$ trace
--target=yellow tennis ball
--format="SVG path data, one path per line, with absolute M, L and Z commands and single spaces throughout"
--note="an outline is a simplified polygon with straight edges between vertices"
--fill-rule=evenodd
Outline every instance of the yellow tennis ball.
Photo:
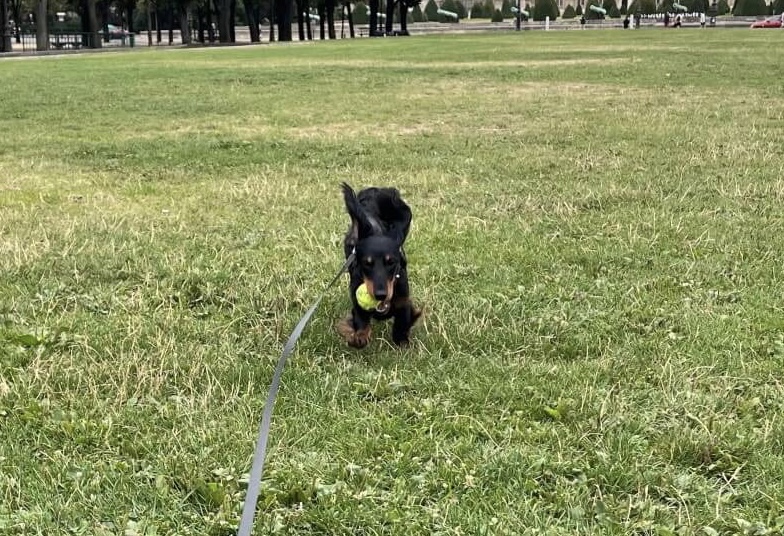
M 355 294 L 358 303 L 360 307 L 366 310 L 370 311 L 375 309 L 380 302 L 373 297 L 368 291 L 367 287 L 364 283 L 358 287 Z

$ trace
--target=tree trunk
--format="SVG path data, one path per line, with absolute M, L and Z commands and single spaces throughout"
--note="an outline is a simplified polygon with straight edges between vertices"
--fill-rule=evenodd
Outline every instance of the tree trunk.
M 187 45 L 191 45 L 191 37 L 189 19 L 189 5 L 181 0 L 179 3 L 179 14 L 180 24 L 181 40 L 182 44 Z
M 151 6 L 151 2 L 147 2 L 147 30 L 148 46 L 152 46 L 152 25 Z
M 377 34 L 378 20 L 379 0 L 370 0 L 369 4 L 370 8 L 369 25 L 369 36 L 376 36 Z
M 160 19 L 158 10 L 156 5 L 155 14 L 154 12 L 155 17 L 156 39 L 157 44 L 160 44 L 162 41 L 162 30 L 160 24 Z
M 98 26 L 102 28 L 103 34 L 103 41 L 108 43 L 110 40 L 109 29 L 108 29 L 110 9 L 109 0 L 105 0 L 101 3 L 100 8 L 101 18 Z
M 395 4 L 395 0 L 386 0 L 386 9 L 385 30 L 387 35 L 391 35 L 393 32 L 394 12 Z
M 169 3 L 167 11 L 168 13 L 168 44 L 173 46 L 174 38 L 174 11 L 173 7 L 171 3 Z
M 196 25 L 196 38 L 198 42 L 204 44 L 205 42 L 205 28 L 203 8 L 197 6 L 195 15 Z
M 295 0 L 295 4 L 297 7 L 297 16 L 298 36 L 300 41 L 305 41 L 304 20 L 303 12 L 304 10 L 304 0 Z
M 22 4 L 21 0 L 12 0 L 11 4 L 11 15 L 14 20 L 14 31 L 15 41 L 17 44 L 21 43 L 20 26 L 21 20 L 23 15 L 22 10 Z
M 324 40 L 325 38 L 326 9 L 326 6 L 324 0 L 319 0 L 317 7 L 319 19 L 319 34 L 320 40 Z
M 236 40 L 235 30 L 236 10 L 236 0 L 230 0 L 229 11 L 229 19 L 230 23 L 229 30 L 230 42 L 235 44 Z
M 407 24 L 408 9 L 405 2 L 401 0 L 399 3 L 400 29 L 400 34 L 406 36 L 408 35 Z
M 274 0 L 276 4 L 276 10 L 278 22 L 278 37 L 280 42 L 288 41 L 292 41 L 292 0 Z
M 12 41 L 8 23 L 9 17 L 8 0 L 0 0 L 0 52 L 12 52 Z
M 229 16 L 230 9 L 229 8 L 230 0 L 218 0 L 215 7 L 218 7 L 218 41 L 222 43 L 228 43 L 231 33 L 229 30 L 229 26 L 231 23 Z
M 269 28 L 270 33 L 269 42 L 271 43 L 275 41 L 275 32 L 276 16 L 277 18 L 275 7 L 275 0 L 270 0 L 270 17 L 269 15 L 270 30 Z
M 49 37 L 47 12 L 48 12 L 47 0 L 38 0 L 37 4 L 36 21 L 36 50 L 41 51 L 49 50 Z
M 351 8 L 351 4 L 347 2 L 345 6 L 347 13 L 347 17 L 348 21 L 350 38 L 355 38 L 355 34 L 353 17 L 353 13 Z
M 334 14 L 336 6 L 335 0 L 326 0 L 325 4 L 326 8 L 327 16 L 327 28 L 328 26 L 329 39 L 333 40 L 336 39 L 335 27 L 334 20 Z
M 134 14 L 136 7 L 136 2 L 129 2 L 127 5 L 127 20 L 128 30 L 130 34 L 135 33 L 134 22 Z
M 306 24 L 306 28 L 307 40 L 310 41 L 313 39 L 312 30 L 312 23 L 310 15 L 310 11 L 309 2 L 306 1 L 306 16 L 305 20 Z
M 257 12 L 252 4 L 252 0 L 244 0 L 243 3 L 248 24 L 251 42 L 256 43 L 260 42 L 259 21 L 257 17 Z
M 87 46 L 90 48 L 102 48 L 102 44 L 100 39 L 96 0 L 86 0 L 87 12 Z
M 208 39 L 210 43 L 214 43 L 215 39 L 215 31 L 213 19 L 213 9 L 211 1 L 207 0 L 206 9 L 206 19 L 207 33 Z
M 261 26 L 262 16 L 262 11 L 260 3 L 257 3 L 254 7 L 253 12 L 254 10 L 256 24 L 258 28 L 259 42 L 262 40 L 263 34 Z

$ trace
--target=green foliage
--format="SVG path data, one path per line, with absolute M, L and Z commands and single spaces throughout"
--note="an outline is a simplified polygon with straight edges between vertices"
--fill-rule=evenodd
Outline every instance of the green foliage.
M 444 0 L 441 6 L 441 10 L 449 11 L 457 14 L 459 19 L 465 18 L 461 15 L 461 11 L 465 14 L 465 10 L 459 0 Z M 458 22 L 452 18 L 445 15 L 439 14 L 438 17 L 439 22 L 444 23 L 453 23 Z
M 628 9 L 628 13 L 633 14 L 639 13 L 640 14 L 649 15 L 657 13 L 657 9 L 656 5 L 655 0 L 633 0 Z
M 504 21 L 504 17 L 502 11 L 498 9 L 496 9 L 493 13 L 493 15 L 491 19 L 491 22 L 495 22 L 497 23 L 502 22 Z
M 768 14 L 768 7 L 764 0 L 736 0 L 733 6 L 732 13 L 735 16 L 763 16 Z
M 439 20 L 438 6 L 434 0 L 428 0 L 424 11 L 425 19 L 430 22 L 435 22 Z
M 419 4 L 418 4 L 414 6 L 412 13 L 412 18 L 413 22 L 424 22 L 425 18 L 421 8 Z
M 511 10 L 512 6 L 516 5 L 516 1 L 514 4 L 511 0 L 503 0 L 501 10 L 505 18 L 513 18 L 514 14 Z
M 584 14 L 585 18 L 589 20 L 596 20 L 601 18 L 600 14 L 590 9 L 590 5 L 595 5 L 601 8 L 601 0 L 588 0 Z
M 779 14 L 784 13 L 784 0 L 775 0 L 771 5 L 773 13 L 774 14 Z
M 468 18 L 468 13 L 462 1 L 458 0 L 448 0 L 453 2 L 454 8 L 455 6 L 454 12 L 456 12 L 461 20 Z
M 727 1 L 728 0 L 719 0 L 717 4 L 717 14 L 720 16 L 725 15 L 730 13 L 730 7 Z
M 704 13 L 707 9 L 706 0 L 692 0 L 689 6 L 690 12 L 699 13 Z
M 492 18 L 494 13 L 496 9 L 494 6 L 493 0 L 485 0 L 484 2 L 483 11 L 484 17 L 490 19 Z
M 628 12 L 628 0 L 621 0 L 620 10 L 620 14 L 625 16 Z
M 583 15 L 583 10 L 582 5 L 579 5 L 579 3 L 575 9 L 575 14 L 578 18 L 579 17 Z
M 368 11 L 367 13 L 368 8 L 366 4 L 360 1 L 355 4 L 352 9 L 352 14 L 353 20 L 355 24 L 367 24 L 369 21 Z
M 470 11 L 470 15 L 472 19 L 479 19 L 489 17 L 484 12 L 484 3 L 480 1 L 476 1 L 472 6 Z
M 620 18 L 621 15 L 617 5 L 616 0 L 603 0 L 602 7 L 608 11 L 606 17 L 611 18 Z
M 548 15 L 551 21 L 556 20 L 559 15 L 559 11 L 556 0 L 535 0 L 533 11 L 531 15 L 534 21 L 544 21 Z
M 562 19 L 574 19 L 576 16 L 576 12 L 574 7 L 570 4 L 564 9 L 564 10 L 562 14 Z

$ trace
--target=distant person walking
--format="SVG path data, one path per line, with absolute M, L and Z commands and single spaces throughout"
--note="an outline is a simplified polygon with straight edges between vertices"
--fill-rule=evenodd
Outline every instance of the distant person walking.
M 703 12 L 701 13 L 700 14 L 700 22 L 701 28 L 704 28 L 705 26 L 706 21 L 706 17 L 704 12 Z

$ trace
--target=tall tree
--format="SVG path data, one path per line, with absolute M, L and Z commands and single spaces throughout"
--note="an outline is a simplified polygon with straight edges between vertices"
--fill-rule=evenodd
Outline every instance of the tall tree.
M 308 0 L 295 0 L 297 8 L 297 16 L 298 36 L 300 41 L 305 41 L 305 21 L 308 20 L 309 22 L 310 14 L 310 6 Z
M 36 8 L 36 50 L 41 51 L 46 51 L 49 47 L 48 11 L 47 0 L 38 0 Z
M 102 44 L 100 38 L 97 5 L 96 0 L 82 0 L 82 9 L 81 18 L 83 38 L 82 42 L 85 47 L 92 48 L 101 48 Z
M 370 15 L 369 20 L 369 36 L 374 37 L 383 36 L 383 32 L 378 31 L 378 13 L 380 5 L 380 0 L 369 0 Z M 432 0 L 431 1 L 435 6 L 435 2 Z
M 135 33 L 134 22 L 134 14 L 137 8 L 137 0 L 124 0 L 122 7 L 125 11 L 127 23 L 127 28 L 130 33 Z
M 293 41 L 292 28 L 292 7 L 293 2 L 290 0 L 273 0 L 275 5 L 275 12 L 277 20 L 278 32 L 278 41 Z
M 0 52 L 12 52 L 12 41 L 8 26 L 9 18 L 8 0 L 0 0 Z
M 231 42 L 231 36 L 233 24 L 233 20 L 231 18 L 231 6 L 232 0 L 218 0 L 216 3 L 216 7 L 218 11 L 218 22 L 219 42 L 223 43 L 227 43 Z
M 14 21 L 14 31 L 15 39 L 16 43 L 21 43 L 21 38 L 20 25 L 22 20 L 23 14 L 22 6 L 23 4 L 23 0 L 9 0 L 10 14 Z
M 327 17 L 327 24 L 329 39 L 333 40 L 336 39 L 335 22 L 334 18 L 336 7 L 336 0 L 325 0 L 325 4 Z
M 342 5 L 345 10 L 349 28 L 349 34 L 352 39 L 355 37 L 354 20 L 350 2 L 347 1 Z
M 261 7 L 259 3 L 253 0 L 244 0 L 243 4 L 244 6 L 246 17 L 249 28 L 250 38 L 252 43 L 257 43 L 261 41 L 260 20 Z
M 324 0 L 320 0 L 317 4 L 317 11 L 319 19 L 319 39 L 324 41 L 325 37 L 326 11 L 326 4 Z
M 178 0 L 178 4 L 181 39 L 182 44 L 186 45 L 190 45 L 192 41 L 191 37 L 189 16 L 191 4 L 191 0 Z

